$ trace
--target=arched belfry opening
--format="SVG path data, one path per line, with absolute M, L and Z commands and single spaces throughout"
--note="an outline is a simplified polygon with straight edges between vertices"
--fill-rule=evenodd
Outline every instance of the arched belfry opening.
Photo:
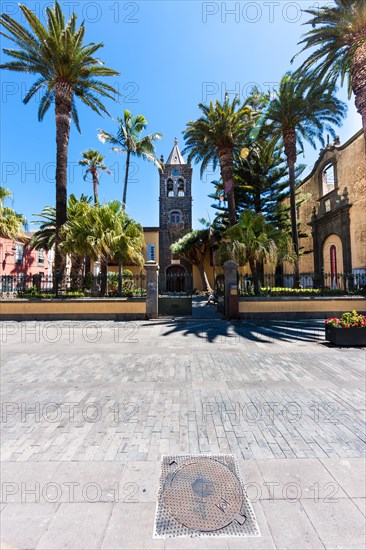
M 174 183 L 172 179 L 168 179 L 167 182 L 167 196 L 169 197 L 173 197 L 174 195 Z
M 182 178 L 179 178 L 177 184 L 177 193 L 178 197 L 184 197 L 184 182 Z

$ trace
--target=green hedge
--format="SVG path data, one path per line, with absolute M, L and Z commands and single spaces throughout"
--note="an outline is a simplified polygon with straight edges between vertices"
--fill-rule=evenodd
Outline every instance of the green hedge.
M 340 296 L 356 294 L 364 294 L 365 290 L 360 290 L 353 292 L 347 292 L 342 289 L 331 289 L 327 288 L 321 289 L 303 288 L 299 289 L 280 287 L 261 287 L 261 296 L 297 296 L 301 297 L 312 296 Z M 249 297 L 255 295 L 253 288 L 249 291 L 241 294 L 241 296 L 245 296 Z

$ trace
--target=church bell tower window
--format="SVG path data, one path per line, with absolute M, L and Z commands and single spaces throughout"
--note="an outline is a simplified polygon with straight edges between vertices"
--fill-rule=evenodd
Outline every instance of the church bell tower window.
M 174 195 L 174 184 L 172 180 L 168 180 L 167 185 L 167 196 L 169 197 L 173 197 Z
M 179 179 L 178 182 L 177 190 L 178 192 L 178 197 L 184 197 L 184 183 L 182 179 Z
M 170 213 L 170 222 L 173 223 L 180 223 L 182 220 L 182 216 L 180 212 L 175 210 Z

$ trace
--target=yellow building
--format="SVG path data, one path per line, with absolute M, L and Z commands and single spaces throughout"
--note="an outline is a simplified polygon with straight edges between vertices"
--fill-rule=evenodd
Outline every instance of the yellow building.
M 311 172 L 299 188 L 299 195 L 311 196 L 298 207 L 298 219 L 300 223 L 300 231 L 309 235 L 300 239 L 300 247 L 309 253 L 301 256 L 300 269 L 302 273 L 312 272 L 329 274 L 336 285 L 336 274 L 366 274 L 366 165 L 365 142 L 363 131 L 361 130 L 341 146 L 338 138 L 330 145 L 320 151 L 320 155 Z

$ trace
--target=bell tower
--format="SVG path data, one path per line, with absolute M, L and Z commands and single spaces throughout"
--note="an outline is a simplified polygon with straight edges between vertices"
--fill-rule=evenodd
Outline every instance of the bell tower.
M 184 235 L 192 230 L 192 199 L 191 190 L 192 170 L 191 166 L 186 163 L 178 147 L 178 140 L 175 138 L 173 148 L 166 162 L 161 157 L 161 160 L 164 165 L 164 170 L 160 170 L 159 226 L 159 257 L 160 273 L 164 274 L 174 265 L 181 265 L 188 275 L 192 273 L 192 266 L 183 260 L 175 258 L 170 249 L 170 245 L 178 240 Z

